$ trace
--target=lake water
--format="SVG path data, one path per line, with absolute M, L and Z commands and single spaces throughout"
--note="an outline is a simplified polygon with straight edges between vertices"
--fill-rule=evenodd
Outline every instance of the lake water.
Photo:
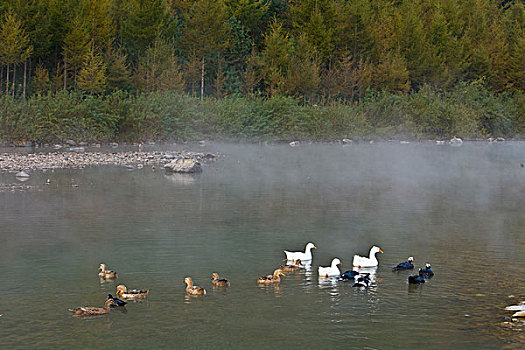
M 419 143 L 401 144 L 387 143 L 343 145 L 229 145 L 187 146 L 189 150 L 219 152 L 223 155 L 218 161 L 207 165 L 199 176 L 168 175 L 148 168 L 133 171 L 112 166 L 34 173 L 26 184 L 33 186 L 27 190 L 0 191 L 0 348 L 10 349 L 47 348 L 211 349 L 234 348 L 269 349 L 281 348 L 342 349 L 404 349 L 408 348 L 465 349 L 523 348 L 525 339 L 519 331 L 502 328 L 506 306 L 524 299 L 525 233 L 525 143 L 511 142 L 498 144 L 467 143 L 460 147 Z M 340 257 L 343 271 L 351 268 L 353 254 L 367 255 L 372 244 L 383 249 L 373 285 L 367 290 L 359 290 L 345 283 L 317 278 L 317 265 L 328 266 L 333 257 Z M 151 289 L 145 302 L 130 302 L 124 312 L 114 310 L 107 316 L 84 319 L 74 318 L 66 309 L 82 305 L 102 306 L 107 294 L 114 293 L 116 284 Z M 259 287 L 257 277 L 271 273 L 284 259 L 283 250 L 302 250 L 309 241 L 316 243 L 311 271 L 288 273 L 279 285 Z M 416 268 L 430 262 L 437 276 L 424 285 L 412 289 L 407 282 L 408 273 L 393 273 L 391 267 L 413 255 Z M 185 297 L 184 277 L 190 276 L 208 291 L 205 297 Z M 120 274 L 117 281 L 100 283 L 97 268 L 103 262 Z M 228 289 L 213 289 L 209 280 L 213 271 L 232 282 Z M 16 183 L 13 174 L 0 174 L 0 184 Z

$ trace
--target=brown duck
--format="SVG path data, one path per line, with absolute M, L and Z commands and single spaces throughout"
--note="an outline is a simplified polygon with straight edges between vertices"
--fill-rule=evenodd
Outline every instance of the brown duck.
M 263 276 L 259 277 L 258 282 L 258 284 L 266 284 L 279 283 L 280 281 L 280 276 L 285 276 L 285 275 L 281 269 L 276 269 L 272 275 Z
M 111 299 L 107 299 L 104 304 L 104 307 L 100 307 L 82 306 L 72 309 L 68 309 L 68 311 L 72 312 L 74 316 L 93 316 L 107 314 L 110 312 L 110 306 L 116 306 L 115 302 Z
M 117 278 L 117 272 L 107 269 L 107 267 L 105 264 L 101 263 L 99 267 L 100 272 L 99 272 L 98 276 L 103 279 L 112 279 Z
M 298 260 L 297 258 L 294 265 L 284 265 L 286 266 L 280 265 L 280 269 L 284 272 L 288 272 L 299 271 L 304 265 L 299 258 Z
M 230 282 L 228 280 L 224 279 L 220 279 L 218 273 L 213 273 L 212 276 L 212 285 L 215 286 L 230 286 Z
M 187 284 L 186 291 L 187 294 L 196 295 L 204 295 L 206 294 L 206 290 L 204 288 L 196 286 L 193 285 L 193 281 L 191 277 L 186 277 L 184 282 Z
M 149 290 L 138 290 L 136 289 L 128 290 L 126 286 L 124 285 L 119 285 L 116 292 L 117 296 L 124 299 L 138 299 L 143 298 L 147 296 L 149 292 Z

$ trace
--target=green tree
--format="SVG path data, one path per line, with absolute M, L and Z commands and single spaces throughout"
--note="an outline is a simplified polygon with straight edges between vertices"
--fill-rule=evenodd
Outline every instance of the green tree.
M 104 60 L 106 64 L 107 68 L 106 74 L 107 78 L 107 89 L 110 91 L 124 90 L 127 91 L 132 89 L 131 73 L 127 61 L 127 56 L 123 53 L 121 49 L 114 49 L 110 47 L 106 51 Z
M 161 33 L 164 24 L 166 19 L 166 7 L 163 0 L 131 0 L 126 2 L 122 3 L 123 7 L 119 10 L 125 15 L 120 17 L 121 33 L 123 44 L 134 63 L 138 58 L 154 41 Z
M 134 75 L 134 80 L 139 89 L 145 92 L 173 90 L 174 91 L 182 91 L 184 84 L 183 76 L 178 62 L 178 58 L 174 55 L 174 51 L 172 47 L 162 39 L 158 37 L 150 47 L 146 51 L 145 55 L 139 59 L 139 63 Z
M 265 47 L 262 52 L 263 68 L 263 72 L 268 88 L 268 94 L 271 96 L 278 92 L 283 92 L 285 79 L 291 58 L 294 49 L 294 45 L 288 34 L 285 33 L 281 24 L 275 20 L 270 27 L 269 31 L 264 38 Z
M 183 30 L 180 42 L 183 49 L 187 56 L 194 54 L 201 59 L 201 80 L 200 95 L 202 99 L 204 95 L 206 68 L 206 62 L 224 51 L 228 43 L 229 28 L 226 15 L 226 9 L 222 0 L 198 0 L 186 15 L 185 20 L 187 25 Z
M 288 93 L 297 97 L 302 97 L 306 103 L 308 98 L 311 100 L 318 90 L 320 82 L 320 68 L 315 47 L 310 43 L 308 38 L 304 34 L 298 37 L 294 51 L 290 60 L 285 85 Z
M 89 53 L 85 59 L 83 66 L 78 75 L 78 88 L 91 94 L 97 94 L 103 92 L 107 83 L 106 68 L 102 55 L 95 52 L 94 45 L 90 45 L 91 47 Z
M 22 26 L 22 22 L 18 19 L 16 15 L 10 11 L 5 14 L 4 19 L 0 25 L 0 63 L 6 66 L 6 88 L 5 92 L 7 97 L 9 94 L 10 82 L 9 78 L 10 69 L 10 65 L 13 65 L 12 95 L 14 98 L 15 92 L 16 65 L 26 60 L 31 55 L 32 47 L 29 42 L 29 38 Z
M 63 88 L 67 90 L 67 79 L 68 71 L 72 69 L 73 71 L 73 75 L 74 87 L 77 88 L 77 74 L 82 65 L 91 51 L 88 31 L 80 15 L 73 20 L 70 31 L 67 34 L 64 39 L 63 48 L 64 72 L 64 81 Z

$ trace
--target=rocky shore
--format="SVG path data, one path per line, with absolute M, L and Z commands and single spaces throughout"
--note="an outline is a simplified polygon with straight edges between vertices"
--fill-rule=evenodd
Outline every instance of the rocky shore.
M 217 155 L 209 153 L 182 151 L 184 152 L 91 152 L 65 151 L 63 152 L 19 153 L 0 153 L 0 172 L 6 172 L 17 173 L 21 171 L 29 172 L 42 170 L 46 170 L 70 168 L 80 169 L 91 166 L 108 165 L 124 166 L 130 168 L 141 168 L 147 166 L 158 166 L 162 167 L 178 159 L 191 159 L 197 162 L 204 163 L 217 160 Z

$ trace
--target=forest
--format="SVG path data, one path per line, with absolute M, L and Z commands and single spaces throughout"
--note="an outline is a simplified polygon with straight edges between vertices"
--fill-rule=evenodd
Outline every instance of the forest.
M 87 141 L 188 140 L 206 137 L 235 140 L 326 139 L 342 137 L 365 138 L 440 138 L 456 134 L 468 138 L 525 137 L 525 1 L 519 0 L 180 0 L 2 0 L 0 9 L 0 141 L 56 142 L 70 137 Z

